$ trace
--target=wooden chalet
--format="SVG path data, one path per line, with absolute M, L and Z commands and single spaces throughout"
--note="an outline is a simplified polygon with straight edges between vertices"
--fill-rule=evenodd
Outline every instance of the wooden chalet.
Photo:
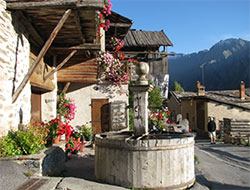
M 167 98 L 168 90 L 168 83 L 169 79 L 168 70 L 168 56 L 174 54 L 170 54 L 166 51 L 168 46 L 173 46 L 172 42 L 169 39 L 163 30 L 159 31 L 154 31 L 130 30 L 127 34 L 124 40 L 124 46 L 123 50 L 127 59 L 133 58 L 139 61 L 144 61 L 149 63 L 150 71 L 150 77 L 154 84 L 155 85 L 161 87 L 163 97 Z M 159 49 L 162 48 L 162 50 Z
M 38 121 L 48 119 L 56 115 L 51 113 L 50 117 L 43 117 L 43 112 L 48 110 L 43 109 L 44 104 L 57 101 L 53 98 L 45 98 L 44 93 L 57 94 L 62 91 L 65 91 L 69 97 L 75 99 L 77 110 L 75 121 L 72 121 L 72 126 L 81 125 L 92 121 L 93 119 L 98 121 L 95 127 L 97 132 L 101 132 L 101 115 L 97 119 L 92 115 L 98 115 L 102 106 L 113 101 L 127 101 L 127 95 L 122 96 L 113 94 L 118 89 L 104 90 L 109 84 L 98 84 L 98 68 L 97 57 L 100 50 L 105 51 L 105 40 L 108 45 L 111 36 L 116 35 L 116 37 L 123 38 L 132 25 L 132 21 L 114 12 L 109 17 L 111 22 L 109 31 L 105 33 L 103 29 L 101 30 L 102 38 L 100 42 L 96 40 L 98 27 L 96 23 L 97 14 L 103 9 L 103 0 L 46 0 L 48 1 L 36 0 L 27 1 L 25 0 L 6 0 L 6 10 L 10 11 L 13 21 L 13 25 L 23 25 L 25 35 L 29 43 L 30 49 L 30 66 L 27 72 L 23 74 L 21 81 L 14 87 L 11 105 L 14 105 L 25 88 L 30 84 L 32 93 L 31 104 L 31 114 L 36 115 Z M 95 101 L 99 103 L 97 108 L 94 107 Z M 55 113 L 55 102 L 52 111 Z

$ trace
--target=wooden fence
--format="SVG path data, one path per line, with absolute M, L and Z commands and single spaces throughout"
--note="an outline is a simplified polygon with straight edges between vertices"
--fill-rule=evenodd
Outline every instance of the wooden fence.
M 224 118 L 224 134 L 226 134 L 233 137 L 238 136 L 249 136 L 250 134 L 250 120 L 236 120 L 232 119 Z

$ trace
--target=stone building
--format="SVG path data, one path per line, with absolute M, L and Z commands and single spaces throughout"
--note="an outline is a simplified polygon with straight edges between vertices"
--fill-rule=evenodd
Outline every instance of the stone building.
M 0 40 L 1 44 L 0 49 L 0 69 L 1 67 L 0 78 L 1 83 L 0 90 L 0 136 L 6 135 L 9 130 L 17 130 L 20 123 L 21 124 L 26 124 L 32 121 L 37 121 L 43 118 L 43 120 L 48 120 L 56 116 L 56 77 L 52 76 L 45 82 L 43 82 L 43 76 L 48 74 L 51 68 L 43 58 L 40 63 L 34 71 L 26 85 L 22 88 L 20 94 L 16 93 L 24 78 L 28 72 L 31 64 L 33 63 L 37 56 L 36 52 L 31 45 L 30 38 L 30 31 L 26 24 L 24 24 L 20 12 L 12 12 L 8 10 L 6 1 L 0 0 Z M 46 66 L 47 70 L 44 70 Z
M 73 0 L 43 1 L 5 0 L 0 0 L 0 66 L 1 70 L 0 79 L 1 83 L 0 90 L 0 136 L 6 135 L 9 129 L 17 130 L 20 123 L 25 125 L 31 122 L 48 121 L 56 116 L 56 110 L 57 96 L 60 92 L 64 91 L 68 97 L 75 99 L 77 110 L 75 121 L 71 123 L 73 126 L 85 124 L 85 122 L 91 122 L 100 131 L 104 130 L 101 127 L 102 118 L 108 118 L 101 114 L 101 109 L 104 105 L 114 101 L 124 102 L 127 103 L 128 99 L 126 93 L 120 94 L 118 87 L 115 87 L 109 83 L 104 82 L 100 83 L 98 78 L 99 74 L 97 59 L 99 50 L 105 50 L 105 31 L 101 29 L 101 33 L 102 37 L 100 43 L 96 40 L 98 27 L 96 23 L 96 16 L 103 8 L 103 0 L 87 0 L 83 1 Z M 111 32 L 115 30 L 119 31 L 119 35 L 124 36 L 132 24 L 132 21 L 114 12 L 110 19 Z M 124 84 L 123 89 L 125 93 L 128 87 Z M 99 115 L 101 117 L 93 118 L 93 115 Z M 107 36 L 112 35 L 107 32 Z
M 197 92 L 175 92 L 171 91 L 168 102 L 169 109 L 177 114 L 182 114 L 182 118 L 187 118 L 189 121 L 190 128 L 197 131 L 201 135 L 206 135 L 207 129 L 208 117 L 214 117 L 217 125 L 217 130 L 220 130 L 221 123 L 223 122 L 224 118 L 227 118 L 241 120 L 249 120 L 250 116 L 250 94 L 247 93 L 249 89 L 245 89 L 245 86 L 243 82 L 240 85 L 239 90 L 210 91 L 205 91 L 205 87 L 201 86 L 199 82 L 197 82 Z

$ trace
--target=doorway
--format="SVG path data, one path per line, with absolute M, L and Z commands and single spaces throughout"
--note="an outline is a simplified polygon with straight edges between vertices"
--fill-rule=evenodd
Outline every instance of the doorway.
M 42 108 L 41 110 L 41 94 L 32 93 L 31 96 L 31 122 L 34 123 L 41 122 L 42 118 L 41 117 L 42 114 L 41 113 Z
M 91 114 L 92 126 L 94 130 L 94 134 L 100 133 L 104 132 L 109 131 L 109 99 L 92 99 L 91 102 L 92 109 L 91 110 Z
M 200 131 L 202 133 L 206 132 L 205 131 L 205 105 L 204 101 L 197 101 L 196 107 L 197 113 L 197 127 L 198 131 Z

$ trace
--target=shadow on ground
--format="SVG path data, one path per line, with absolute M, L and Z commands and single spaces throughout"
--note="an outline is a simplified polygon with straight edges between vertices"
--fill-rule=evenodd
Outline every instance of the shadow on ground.
M 91 154 L 87 155 L 70 155 L 69 154 L 68 159 L 65 164 L 65 167 L 62 173 L 62 177 L 74 177 L 91 181 L 96 181 L 94 173 L 94 155 L 90 155 Z
M 211 190 L 249 190 L 249 187 L 240 186 L 236 185 L 228 184 L 224 184 L 212 181 L 207 180 L 203 175 L 196 175 L 196 178 L 197 182 L 206 186 Z

